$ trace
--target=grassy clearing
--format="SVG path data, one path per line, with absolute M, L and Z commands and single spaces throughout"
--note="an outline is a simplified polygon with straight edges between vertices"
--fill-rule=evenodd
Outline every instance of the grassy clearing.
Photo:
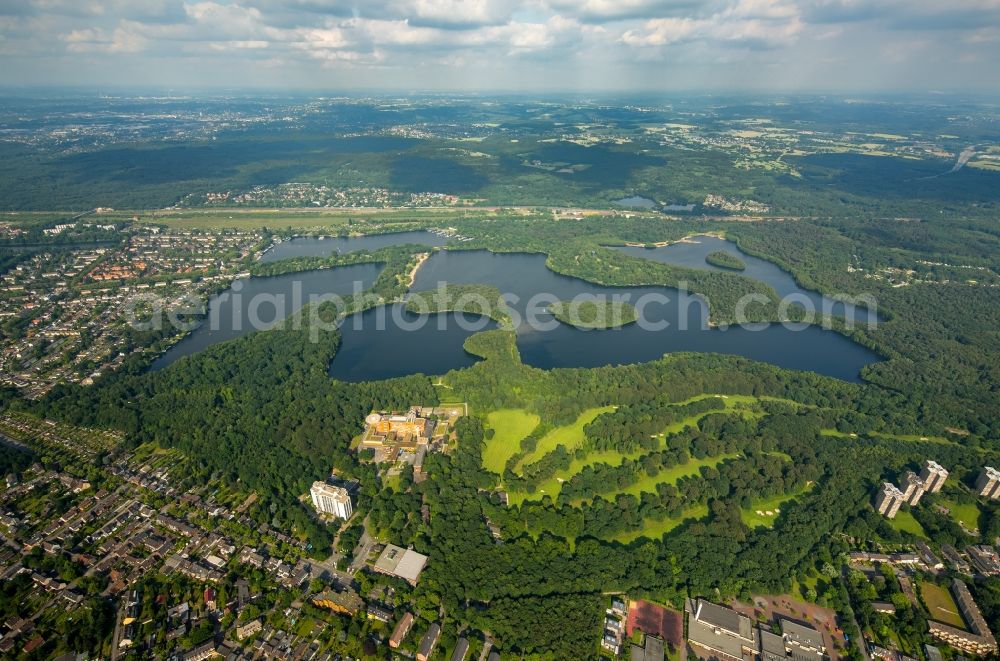
M 979 519 L 981 512 L 977 504 L 973 503 L 969 503 L 961 504 L 951 500 L 943 499 L 940 504 L 950 510 L 952 519 L 963 524 L 970 529 L 979 529 Z
M 811 486 L 797 492 L 777 495 L 773 497 L 753 502 L 750 507 L 741 510 L 741 516 L 745 524 L 750 528 L 761 527 L 771 528 L 780 514 L 781 507 L 785 504 L 808 492 Z
M 708 505 L 700 505 L 685 511 L 680 518 L 673 519 L 669 518 L 659 521 L 650 519 L 642 529 L 637 531 L 630 531 L 614 536 L 609 540 L 627 544 L 642 537 L 658 540 L 664 535 L 688 520 L 696 520 L 708 515 Z
M 562 482 L 570 479 L 587 467 L 602 464 L 618 466 L 626 459 L 636 460 L 647 452 L 640 450 L 625 454 L 611 450 L 588 453 L 583 459 L 573 459 L 568 469 L 558 471 L 548 480 L 540 484 L 535 494 L 512 492 L 508 493 L 511 504 L 518 505 L 528 498 L 537 499 L 544 495 L 548 495 L 554 498 L 560 493 Z M 769 397 L 759 397 L 744 395 L 718 395 L 709 393 L 696 396 L 673 404 L 683 405 L 711 397 L 721 397 L 725 402 L 727 412 L 739 411 L 745 417 L 758 417 L 757 413 L 749 407 L 764 400 L 797 404 L 791 400 Z M 697 414 L 673 423 L 663 430 L 660 436 L 681 432 L 686 427 L 695 426 L 699 420 L 712 412 Z M 655 483 L 665 482 L 661 475 L 655 478 Z M 536 450 L 531 461 L 541 457 Z
M 947 589 L 930 582 L 919 582 L 920 594 L 925 605 L 930 618 L 962 629 L 967 628 L 950 593 Z
M 383 479 L 383 486 L 386 488 L 390 488 L 393 490 L 398 492 L 400 489 L 401 476 L 398 474 L 395 475 L 387 476 Z
M 486 446 L 484 451 L 483 464 L 487 470 L 501 474 L 508 459 L 519 451 L 519 442 L 533 431 L 539 425 L 540 417 L 523 409 L 504 409 L 488 413 L 487 418 L 487 426 L 495 432 L 494 437 L 486 441 Z
M 607 499 L 611 499 L 620 493 L 632 495 L 638 498 L 642 492 L 655 492 L 657 485 L 669 483 L 673 484 L 682 478 L 699 475 L 702 467 L 714 467 L 726 460 L 740 456 L 736 452 L 712 457 L 708 457 L 701 459 L 692 459 L 686 463 L 675 466 L 670 469 L 662 471 L 654 477 L 646 475 L 634 484 L 622 490 L 610 491 L 601 495 Z
M 894 440 L 908 442 L 918 442 L 933 443 L 949 445 L 957 445 L 957 442 L 942 437 L 899 434 L 893 434 L 877 432 L 872 432 L 867 436 L 889 440 Z M 820 431 L 821 435 L 826 436 L 848 438 L 846 437 L 855 438 L 860 435 L 853 433 L 843 432 L 833 429 L 824 429 Z
M 522 466 L 540 460 L 543 456 L 555 450 L 558 445 L 563 445 L 570 452 L 581 446 L 585 440 L 583 428 L 601 414 L 615 410 L 613 406 L 591 408 L 583 411 L 573 423 L 553 429 L 547 433 L 539 440 L 535 450 L 524 457 L 518 466 Z
M 900 510 L 894 519 L 889 522 L 894 528 L 901 532 L 907 532 L 923 539 L 929 539 L 923 528 L 910 512 L 906 511 Z

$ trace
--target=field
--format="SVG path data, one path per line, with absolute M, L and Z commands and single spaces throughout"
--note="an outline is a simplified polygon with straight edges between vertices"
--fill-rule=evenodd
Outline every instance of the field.
M 533 431 L 540 421 L 539 417 L 522 409 L 505 409 L 489 413 L 487 417 L 487 427 L 495 431 L 495 436 L 487 441 L 483 459 L 483 464 L 486 469 L 498 473 L 502 473 L 507 460 L 519 451 L 519 442 Z
M 952 519 L 964 525 L 968 529 L 973 530 L 979 528 L 979 518 L 981 513 L 979 507 L 974 503 L 959 503 L 949 500 L 943 500 L 939 503 L 950 510 Z
M 568 469 L 558 471 L 549 479 L 540 484 L 535 494 L 512 492 L 508 493 L 511 504 L 518 505 L 529 497 L 535 498 L 545 495 L 556 497 L 561 490 L 561 484 L 583 470 L 585 467 L 599 464 L 620 465 L 624 459 L 637 459 L 645 453 L 642 449 L 626 454 L 611 450 L 597 452 L 591 452 L 581 459 L 573 458 Z M 684 475 L 695 475 L 702 465 L 715 465 L 727 457 L 707 458 L 704 463 L 691 462 L 660 474 L 656 477 L 643 480 L 623 492 L 637 494 L 643 491 L 652 491 L 656 484 L 675 481 Z M 743 416 L 757 416 L 758 412 L 748 408 L 762 399 L 778 400 L 778 398 L 760 398 L 744 395 L 723 396 L 728 411 L 739 410 Z M 682 431 L 686 427 L 696 425 L 698 421 L 709 413 L 700 413 L 667 425 L 660 436 Z M 718 396 L 713 394 L 703 394 L 675 404 L 680 405 L 707 398 Z M 569 430 L 577 425 L 588 412 L 584 412 L 574 424 L 553 431 L 567 430 L 565 438 L 570 438 Z M 531 462 L 540 458 L 544 454 L 538 450 L 543 446 L 539 441 L 539 448 L 532 455 Z M 571 451 L 577 446 L 569 446 L 565 441 L 557 441 L 552 447 L 544 451 L 549 451 L 561 442 Z M 591 409 L 590 411 L 602 411 L 611 409 Z M 671 471 L 677 471 L 677 476 L 671 476 Z M 694 472 L 686 472 L 689 467 Z
M 928 612 L 930 618 L 962 629 L 967 628 L 952 597 L 948 590 L 935 584 L 927 582 L 919 582 L 919 588 L 920 594 Z
M 587 409 L 571 424 L 556 428 L 548 432 L 540 439 L 534 451 L 528 454 L 521 460 L 520 465 L 529 464 L 539 460 L 546 454 L 555 450 L 558 445 L 564 445 L 569 452 L 573 451 L 583 443 L 584 439 L 583 428 L 602 413 L 613 411 L 616 407 L 608 406 Z
M 889 523 L 896 529 L 901 532 L 907 532 L 924 539 L 929 539 L 922 527 L 912 514 L 907 511 L 900 510 L 894 519 Z
M 685 511 L 681 518 L 674 519 L 668 518 L 661 521 L 650 520 L 641 530 L 625 532 L 615 536 L 610 540 L 626 544 L 630 543 L 635 540 L 644 537 L 658 540 L 665 534 L 679 526 L 687 520 L 704 518 L 708 513 L 708 505 L 701 505 Z
M 931 443 L 945 445 L 960 445 L 956 441 L 941 437 L 935 436 L 923 436 L 911 434 L 894 434 L 879 432 L 871 432 L 865 435 L 873 438 L 900 441 L 914 443 Z M 842 432 L 834 429 L 823 429 L 819 432 L 824 436 L 847 438 L 847 437 L 856 438 L 860 435 L 855 433 Z M 984 452 L 983 448 L 978 448 L 977 451 Z M 949 482 L 953 482 L 955 478 L 949 478 Z
M 748 508 L 741 510 L 741 515 L 744 522 L 749 528 L 762 527 L 772 527 L 780 514 L 780 509 L 784 504 L 789 502 L 808 491 L 808 488 L 797 493 L 781 494 L 768 499 L 756 501 Z
M 684 464 L 677 465 L 654 476 L 645 476 L 634 484 L 621 490 L 610 491 L 601 495 L 608 499 L 615 495 L 622 493 L 639 497 L 642 492 L 655 492 L 657 485 L 666 483 L 673 484 L 682 478 L 699 475 L 702 467 L 714 467 L 726 460 L 740 456 L 737 454 L 725 454 L 714 457 L 708 457 L 701 459 L 692 459 Z

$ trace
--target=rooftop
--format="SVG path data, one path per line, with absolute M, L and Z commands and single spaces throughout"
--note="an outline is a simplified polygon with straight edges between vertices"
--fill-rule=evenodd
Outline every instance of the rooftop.
M 385 548 L 375 563 L 375 569 L 384 573 L 402 578 L 412 583 L 416 582 L 429 557 L 410 550 L 389 544 Z
M 811 649 L 821 650 L 825 647 L 821 633 L 812 627 L 795 622 L 791 620 L 781 619 L 780 621 L 781 629 L 786 639 L 792 644 Z

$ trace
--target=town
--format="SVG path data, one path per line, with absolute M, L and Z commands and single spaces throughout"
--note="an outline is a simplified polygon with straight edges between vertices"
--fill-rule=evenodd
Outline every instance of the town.
M 15 388 L 29 398 L 41 397 L 59 382 L 88 384 L 120 366 L 131 353 L 162 350 L 163 345 L 149 344 L 156 336 L 143 337 L 129 322 L 130 313 L 139 318 L 146 304 L 154 302 L 165 309 L 201 313 L 195 301 L 203 305 L 208 296 L 229 285 L 263 241 L 260 231 L 168 231 L 159 226 L 138 224 L 132 216 L 119 218 L 94 225 L 87 218 L 51 227 L 56 237 L 98 229 L 106 242 L 97 245 L 53 244 L 40 251 L 22 253 L 24 257 L 0 278 L 0 384 Z M 176 338 L 175 329 L 166 328 L 166 342 Z

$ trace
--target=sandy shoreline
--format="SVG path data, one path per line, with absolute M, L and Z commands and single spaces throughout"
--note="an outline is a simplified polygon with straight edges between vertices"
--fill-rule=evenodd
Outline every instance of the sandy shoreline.
M 700 243 L 696 237 L 713 237 L 723 239 L 725 238 L 722 232 L 702 232 L 683 237 L 674 241 L 664 241 L 652 243 L 628 242 L 624 243 L 626 247 L 643 247 L 652 246 L 658 248 L 681 243 L 694 244 Z
M 409 278 L 408 289 L 414 285 L 417 273 L 420 268 L 426 260 L 430 257 L 430 252 L 426 253 L 420 253 L 417 261 L 413 268 L 409 274 Z

